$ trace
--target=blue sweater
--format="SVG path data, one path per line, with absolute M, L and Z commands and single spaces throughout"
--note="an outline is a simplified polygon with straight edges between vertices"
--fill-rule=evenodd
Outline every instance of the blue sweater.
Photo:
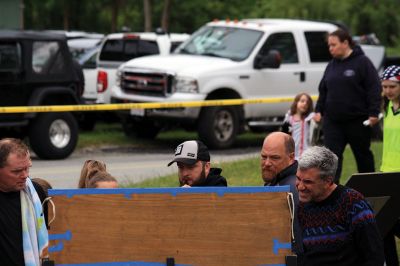
M 299 265 L 322 265 L 327 266 L 334 265 L 347 266 L 363 265 L 378 266 L 383 265 L 384 260 L 383 243 L 374 218 L 374 215 L 369 205 L 360 193 L 352 189 L 339 185 L 329 197 L 321 202 L 301 203 L 299 205 L 298 217 L 302 231 L 304 254 L 299 256 Z
M 372 63 L 365 55 L 359 46 L 355 46 L 350 56 L 344 59 L 332 59 L 328 65 L 319 86 L 319 97 L 316 106 L 316 111 L 327 116 L 332 120 L 339 121 L 347 121 L 355 119 L 366 119 L 370 116 L 377 117 L 380 111 L 381 94 L 381 86 L 379 76 Z

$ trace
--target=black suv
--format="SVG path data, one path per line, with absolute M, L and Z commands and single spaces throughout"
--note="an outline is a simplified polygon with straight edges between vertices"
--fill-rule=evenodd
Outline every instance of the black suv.
M 59 34 L 29 31 L 0 31 L 0 107 L 11 106 L 70 105 L 79 104 L 82 91 L 76 67 L 68 48 L 65 36 Z M 78 138 L 77 113 L 63 112 L 35 113 L 14 113 L 6 114 L 0 112 L 0 138 L 7 137 L 28 138 L 30 146 L 37 156 L 44 159 L 60 159 L 68 157 L 75 149 Z

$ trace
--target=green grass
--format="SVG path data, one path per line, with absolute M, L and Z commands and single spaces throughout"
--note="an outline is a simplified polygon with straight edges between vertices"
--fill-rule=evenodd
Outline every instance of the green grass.
M 121 125 L 118 123 L 105 124 L 107 123 L 98 123 L 94 131 L 86 132 L 84 131 L 80 132 L 78 143 L 78 149 L 103 146 L 108 145 L 128 147 L 126 146 L 153 148 L 164 148 L 166 147 L 172 149 L 184 141 L 198 138 L 197 133 L 195 132 L 190 132 L 180 129 L 171 130 L 162 132 L 158 135 L 156 139 L 152 140 L 135 139 L 134 137 L 128 137 L 123 133 Z M 257 147 L 261 145 L 266 133 L 253 133 L 249 132 L 239 136 L 237 142 L 235 143 L 235 147 L 244 147 L 255 146 Z

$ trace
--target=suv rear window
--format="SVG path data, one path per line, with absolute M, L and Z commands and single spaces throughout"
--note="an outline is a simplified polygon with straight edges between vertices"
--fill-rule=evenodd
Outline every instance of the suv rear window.
M 105 61 L 120 61 L 124 62 L 129 60 L 135 58 L 148 55 L 159 54 L 159 47 L 155 41 L 137 40 L 107 40 L 102 49 L 100 56 L 100 60 Z
M 40 74 L 63 74 L 66 70 L 65 61 L 61 52 L 60 45 L 57 41 L 34 41 L 32 47 L 32 68 L 35 73 Z
M 15 43 L 1 43 L 0 46 L 0 71 L 5 71 L 18 69 L 20 64 L 21 55 L 20 48 L 19 44 Z

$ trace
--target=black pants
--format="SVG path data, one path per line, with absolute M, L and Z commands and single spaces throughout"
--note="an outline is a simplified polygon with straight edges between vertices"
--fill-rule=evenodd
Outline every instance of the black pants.
M 365 119 L 363 118 L 342 122 L 333 121 L 326 116 L 324 116 L 323 127 L 324 141 L 324 145 L 337 155 L 339 160 L 338 167 L 335 178 L 335 183 L 339 183 L 339 181 L 341 174 L 344 150 L 347 144 L 349 144 L 354 154 L 359 174 L 360 173 L 371 172 L 375 172 L 374 160 L 373 155 L 370 149 L 371 137 L 371 127 L 367 127 L 362 124 Z

